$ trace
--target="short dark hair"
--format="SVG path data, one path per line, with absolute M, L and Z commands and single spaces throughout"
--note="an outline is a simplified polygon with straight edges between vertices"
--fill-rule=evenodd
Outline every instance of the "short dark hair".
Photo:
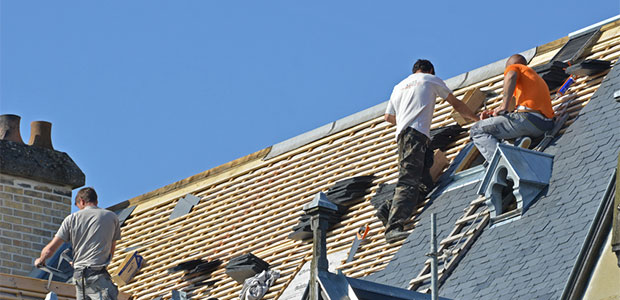
M 78 199 L 81 199 L 89 203 L 97 203 L 97 195 L 93 187 L 86 187 L 79 190 L 76 196 L 76 204 Z
M 418 59 L 413 66 L 412 72 L 415 73 L 419 70 L 420 70 L 425 73 L 429 73 L 435 76 L 435 72 L 433 64 L 428 60 L 424 59 Z

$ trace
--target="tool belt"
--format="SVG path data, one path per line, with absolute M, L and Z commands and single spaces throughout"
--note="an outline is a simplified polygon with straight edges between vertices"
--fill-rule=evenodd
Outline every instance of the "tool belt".
M 107 273 L 107 269 L 104 266 L 100 267 L 91 267 L 79 268 L 74 271 L 79 274 L 84 278 L 100 274 L 103 274 Z

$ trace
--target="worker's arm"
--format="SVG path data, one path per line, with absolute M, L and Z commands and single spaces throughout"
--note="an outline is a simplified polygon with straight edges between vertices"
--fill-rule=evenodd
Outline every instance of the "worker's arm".
M 396 125 L 396 116 L 391 114 L 384 114 L 384 120 L 393 125 Z
M 469 120 L 475 122 L 479 120 L 479 119 L 471 109 L 464 103 L 458 99 L 457 99 L 451 92 L 445 100 L 460 114 L 460 115 Z
M 34 264 L 35 266 L 44 265 L 46 260 L 51 257 L 64 242 L 63 240 L 56 236 L 55 236 L 50 243 L 49 243 L 42 249 L 40 257 L 35 260 Z
M 517 71 L 509 71 L 504 75 L 503 96 L 503 100 L 500 106 L 495 109 L 493 115 L 496 116 L 502 111 L 507 111 L 512 105 L 513 97 L 517 81 Z

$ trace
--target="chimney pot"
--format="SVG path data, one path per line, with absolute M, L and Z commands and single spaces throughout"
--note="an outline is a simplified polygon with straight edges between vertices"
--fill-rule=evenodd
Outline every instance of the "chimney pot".
M 20 144 L 24 144 L 20 132 L 20 123 L 21 117 L 17 115 L 9 114 L 0 115 L 0 140 L 6 140 L 15 142 Z
M 42 121 L 32 121 L 31 124 L 31 134 L 30 136 L 29 145 L 42 148 L 53 149 L 51 137 L 51 128 L 52 124 L 50 122 Z

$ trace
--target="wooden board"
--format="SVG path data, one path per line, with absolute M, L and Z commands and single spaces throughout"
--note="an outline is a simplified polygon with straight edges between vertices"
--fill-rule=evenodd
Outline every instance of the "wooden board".
M 480 109 L 486 99 L 486 94 L 479 89 L 481 88 L 475 88 L 467 91 L 463 97 L 462 101 L 475 113 Z M 463 117 L 457 112 L 453 111 L 450 116 L 460 125 L 463 126 L 472 122 L 467 120 Z

